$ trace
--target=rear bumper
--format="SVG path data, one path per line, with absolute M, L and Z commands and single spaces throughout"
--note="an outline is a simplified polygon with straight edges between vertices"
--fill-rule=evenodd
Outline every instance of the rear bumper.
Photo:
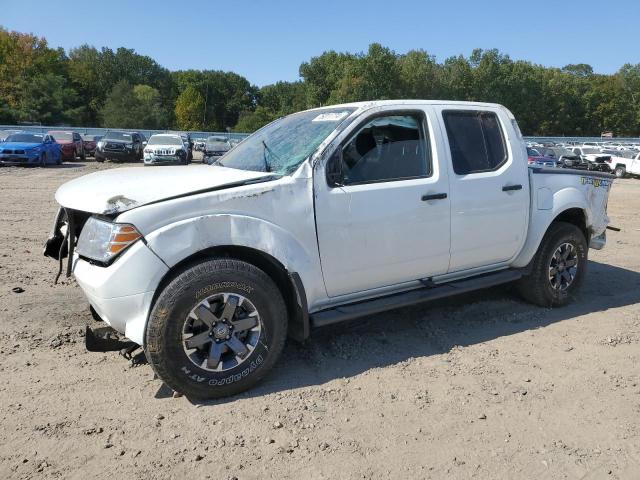
M 597 236 L 592 236 L 588 247 L 596 250 L 600 250 L 604 248 L 606 244 L 606 231 L 601 234 Z
M 163 276 L 168 272 L 168 267 L 140 240 L 132 246 L 108 267 L 94 265 L 75 255 L 73 267 L 74 276 L 96 313 L 110 326 L 141 346 L 144 342 L 144 332 L 155 292 Z

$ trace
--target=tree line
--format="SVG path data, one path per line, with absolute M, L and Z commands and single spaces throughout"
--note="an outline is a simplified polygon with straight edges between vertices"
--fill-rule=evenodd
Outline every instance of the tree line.
M 612 131 L 618 136 L 640 136 L 640 64 L 626 64 L 613 74 L 596 74 L 588 64 L 573 64 L 560 68 L 551 68 L 521 60 L 514 60 L 497 50 L 475 50 L 468 56 L 454 56 L 439 62 L 425 50 L 412 50 L 401 55 L 377 43 L 371 44 L 366 52 L 354 53 L 326 52 L 300 65 L 300 81 L 276 83 L 259 88 L 237 73 L 212 70 L 169 71 L 151 58 L 126 48 L 110 49 L 82 45 L 67 52 L 49 47 L 44 38 L 0 28 L 0 124 L 11 124 L 20 122 L 91 127 L 221 131 L 227 129 L 248 133 L 283 115 L 308 108 L 344 102 L 398 98 L 485 101 L 504 104 L 514 113 L 524 134 L 544 136 L 596 136 L 605 131 Z

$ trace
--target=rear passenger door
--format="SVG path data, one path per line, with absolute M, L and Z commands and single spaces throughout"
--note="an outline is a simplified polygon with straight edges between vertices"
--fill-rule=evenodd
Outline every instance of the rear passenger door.
M 498 266 L 511 260 L 520 250 L 524 243 L 528 224 L 529 198 L 528 168 L 525 147 L 511 149 L 512 145 L 521 146 L 522 142 L 506 112 L 499 108 L 470 109 L 466 107 L 443 107 L 440 112 L 445 139 L 448 143 L 451 202 L 451 256 L 449 273 L 482 267 Z

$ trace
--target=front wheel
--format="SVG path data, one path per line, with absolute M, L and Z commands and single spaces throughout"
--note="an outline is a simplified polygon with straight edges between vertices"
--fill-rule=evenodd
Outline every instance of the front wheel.
M 623 166 L 617 166 L 614 171 L 616 177 L 619 178 L 624 178 L 626 175 L 626 168 Z
M 281 293 L 271 278 L 260 269 L 243 261 L 227 259 L 212 259 L 192 266 L 176 276 L 161 292 L 150 316 L 146 334 L 145 353 L 156 374 L 172 389 L 195 399 L 212 399 L 236 394 L 250 388 L 269 372 L 283 349 L 287 328 L 287 313 Z
M 586 272 L 588 256 L 588 246 L 583 232 L 575 225 L 564 222 L 554 222 L 545 235 L 533 260 L 530 273 L 518 282 L 518 289 L 521 295 L 528 301 L 537 305 L 545 307 L 563 306 L 570 302 L 577 292 L 584 280 Z

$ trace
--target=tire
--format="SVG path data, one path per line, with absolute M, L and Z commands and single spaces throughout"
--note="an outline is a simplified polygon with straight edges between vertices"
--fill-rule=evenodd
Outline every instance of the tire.
M 45 153 L 44 152 L 41 156 L 40 161 L 40 167 L 45 168 L 46 166 L 46 162 L 47 158 Z
M 86 162 L 86 153 L 83 147 L 80 157 L 80 160 L 84 162 L 85 160 Z
M 274 365 L 284 346 L 287 329 L 287 312 L 281 293 L 270 277 L 257 267 L 242 261 L 230 259 L 210 259 L 189 267 L 176 276 L 160 293 L 150 315 L 146 333 L 145 354 L 156 374 L 172 389 L 194 399 L 212 399 L 236 394 L 250 388 L 265 376 Z M 191 335 L 200 337 L 198 347 L 190 348 L 188 344 Z M 250 328 L 237 322 L 255 319 L 256 326 Z M 233 322 L 225 321 L 226 311 L 235 311 Z M 244 353 L 235 355 L 238 350 L 238 341 L 245 345 Z M 197 317 L 190 316 L 190 312 L 199 312 Z M 216 316 L 208 316 L 207 312 L 213 312 Z M 197 318 L 208 318 L 208 323 Z M 247 312 L 257 312 L 254 317 Z M 229 328 L 237 324 L 235 331 Z M 207 299 L 208 306 L 202 304 Z M 219 354 L 212 353 L 217 348 Z
M 624 178 L 626 175 L 626 168 L 623 166 L 616 166 L 614 173 L 617 178 Z
M 572 300 L 582 284 L 586 274 L 588 255 L 588 246 L 583 232 L 575 225 L 561 221 L 552 223 L 544 237 L 532 261 L 530 273 L 519 281 L 517 285 L 520 295 L 529 302 L 544 307 L 564 306 Z M 576 258 L 575 271 L 568 265 L 561 264 L 571 258 Z M 551 269 L 556 265 L 556 275 L 551 279 Z M 567 260 L 561 259 L 568 250 L 572 251 L 568 255 Z M 567 248 L 561 250 L 564 245 L 570 245 L 571 249 Z M 560 252 L 560 257 L 556 257 L 557 252 Z M 570 282 L 567 277 L 572 277 Z M 565 281 L 567 285 L 563 288 Z

